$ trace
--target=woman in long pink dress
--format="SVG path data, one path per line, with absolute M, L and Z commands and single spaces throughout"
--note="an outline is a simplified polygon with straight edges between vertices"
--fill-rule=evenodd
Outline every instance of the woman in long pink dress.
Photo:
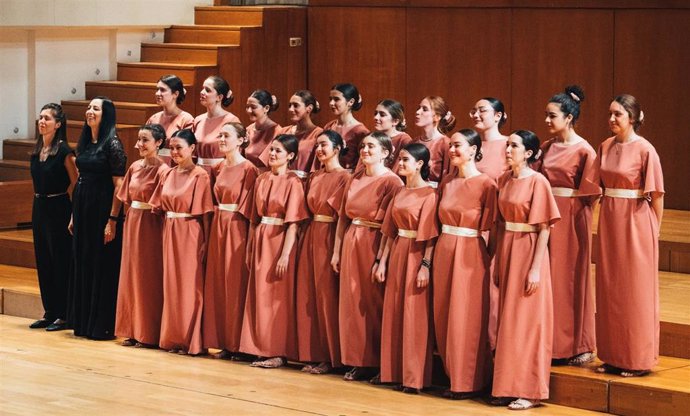
M 499 290 L 498 334 L 495 355 L 492 395 L 496 398 L 491 403 L 502 405 L 508 403 L 511 410 L 522 410 L 538 406 L 541 399 L 548 399 L 553 329 L 553 311 L 548 246 L 550 228 L 559 218 L 557 206 L 546 178 L 529 167 L 529 163 L 535 162 L 539 153 L 539 139 L 531 131 L 517 130 L 509 136 L 506 156 L 511 169 L 500 178 L 498 183 L 499 193 L 498 204 L 503 226 L 496 255 L 496 272 Z
M 175 75 L 163 75 L 157 82 L 155 95 L 156 103 L 163 108 L 160 112 L 154 114 L 147 120 L 146 124 L 160 124 L 164 128 L 167 138 L 170 138 L 174 132 L 183 129 L 191 128 L 193 126 L 194 118 L 191 114 L 180 109 L 179 106 L 185 99 L 186 93 L 182 80 Z M 165 163 L 169 164 L 171 160 L 167 140 L 160 150 L 158 155 Z
M 397 162 L 399 152 L 403 147 L 412 142 L 412 138 L 408 134 L 403 131 L 406 129 L 406 124 L 404 112 L 404 107 L 397 101 L 390 99 L 384 99 L 377 104 L 374 116 L 374 129 L 387 135 L 391 138 L 393 149 L 393 163 L 392 170 L 397 173 L 398 166 Z
M 206 79 L 200 92 L 200 103 L 206 108 L 206 112 L 196 117 L 193 123 L 193 131 L 197 140 L 195 151 L 197 165 L 202 166 L 210 176 L 213 167 L 224 160 L 224 156 L 218 147 L 219 135 L 222 126 L 229 122 L 240 122 L 238 117 L 224 109 L 234 101 L 234 97 L 227 81 L 215 74 Z
M 161 348 L 182 354 L 198 355 L 204 352 L 201 332 L 202 320 L 204 265 L 213 205 L 209 177 L 204 169 L 194 164 L 192 158 L 196 142 L 195 134 L 187 128 L 175 133 L 170 141 L 171 157 L 177 166 L 163 172 L 149 203 L 155 211 L 164 211 L 166 216 L 163 232 L 163 306 L 159 344 Z
M 433 303 L 435 331 L 437 346 L 450 382 L 450 388 L 443 396 L 450 399 L 466 399 L 477 395 L 487 387 L 491 379 L 492 361 L 491 349 L 488 338 L 490 267 L 490 255 L 487 244 L 481 234 L 493 229 L 497 213 L 497 187 L 494 180 L 477 169 L 475 161 L 482 159 L 482 142 L 475 130 L 463 129 L 451 136 L 449 154 L 453 172 L 444 178 L 439 187 L 440 198 L 438 214 L 441 225 L 441 232 L 435 248 L 433 267 Z
M 394 388 L 409 394 L 418 394 L 419 390 L 431 384 L 432 357 L 431 310 L 431 290 L 429 286 L 431 261 L 438 230 L 436 215 L 437 197 L 436 191 L 425 182 L 429 174 L 430 153 L 424 145 L 411 142 L 400 151 L 398 174 L 406 178 L 405 187 L 399 190 L 389 204 L 381 230 L 386 237 L 379 262 L 375 267 L 374 275 L 378 281 L 386 284 L 383 308 L 381 339 L 381 366 L 380 381 L 384 383 L 399 383 Z
M 424 135 L 414 138 L 413 142 L 424 144 L 429 150 L 431 154 L 429 184 L 436 189 L 441 180 L 450 171 L 450 164 L 448 156 L 448 146 L 449 138 L 445 135 L 454 128 L 456 121 L 444 99 L 437 96 L 426 96 L 420 103 L 415 115 L 416 125 L 424 130 Z
M 307 203 L 311 218 L 302 238 L 298 265 L 296 305 L 299 361 L 310 363 L 303 367 L 303 371 L 315 374 L 325 374 L 333 368 L 341 366 L 338 320 L 338 298 L 339 280 L 330 266 L 333 250 L 339 209 L 341 205 L 344 188 L 351 175 L 340 165 L 339 154 L 344 148 L 343 140 L 337 132 L 326 130 L 317 138 L 316 156 L 323 167 L 312 173 L 307 185 Z
M 221 150 L 225 155 L 225 161 L 215 166 L 213 173 L 214 182 L 213 191 L 217 205 L 211 226 L 204 284 L 203 339 L 205 348 L 222 349 L 216 358 L 232 358 L 239 350 L 243 317 L 249 274 L 245 259 L 252 206 L 252 195 L 254 184 L 259 173 L 258 169 L 240 153 L 247 144 L 247 137 L 245 128 L 240 123 L 227 123 L 221 128 L 219 145 Z
M 374 132 L 362 140 L 360 151 L 360 158 L 365 168 L 355 172 L 345 188 L 343 202 L 340 210 L 333 255 L 331 263 L 336 273 L 340 273 L 339 319 L 342 363 L 353 367 L 344 376 L 345 380 L 358 380 L 374 375 L 380 364 L 380 351 L 381 323 L 384 287 L 373 278 L 373 267 L 380 257 L 379 248 L 384 237 L 380 230 L 388 205 L 396 190 L 403 186 L 401 179 L 385 166 L 392 153 L 392 144 L 389 137 L 379 132 Z
M 248 143 L 243 150 L 244 157 L 262 171 L 268 170 L 267 159 L 268 153 L 265 151 L 282 127 L 270 118 L 270 113 L 275 111 L 279 108 L 279 103 L 276 97 L 266 90 L 259 89 L 254 91 L 247 100 L 246 107 L 246 111 L 252 124 L 247 127 L 247 137 Z M 262 160 L 262 154 L 266 156 Z
M 625 94 L 616 97 L 610 105 L 609 126 L 614 135 L 603 142 L 598 151 L 601 182 L 604 192 L 601 205 L 598 230 L 599 246 L 596 274 L 596 327 L 597 351 L 600 359 L 605 363 L 598 371 L 620 372 L 623 377 L 646 375 L 658 362 L 659 346 L 658 238 L 662 219 L 664 200 L 663 174 L 658 154 L 649 141 L 638 135 L 644 116 L 637 101 L 633 96 Z
M 310 91 L 306 90 L 299 90 L 290 98 L 288 110 L 290 120 L 293 124 L 281 129 L 279 133 L 293 135 L 297 138 L 299 143 L 296 158 L 292 163 L 293 173 L 297 174 L 302 180 L 306 180 L 310 171 L 312 171 L 315 161 L 316 138 L 322 133 L 323 129 L 315 125 L 311 119 L 311 115 L 319 112 L 320 106 L 318 102 Z M 270 149 L 267 149 L 262 156 L 263 160 L 268 160 L 268 153 Z
M 289 163 L 296 158 L 299 143 L 295 136 L 281 134 L 270 144 L 269 165 L 271 170 L 260 175 L 255 183 L 252 222 L 255 227 L 250 237 L 250 248 L 249 252 L 250 274 L 242 328 L 240 351 L 260 357 L 250 365 L 257 367 L 274 368 L 284 366 L 287 358 L 296 358 L 295 289 L 297 251 L 296 239 L 299 223 L 308 218 L 302 182 L 298 176 L 288 170 Z
M 158 183 L 159 175 L 169 168 L 157 155 L 158 148 L 166 142 L 165 128 L 158 124 L 147 124 L 139 130 L 136 146 L 142 159 L 132 163 L 116 196 L 128 207 L 123 233 L 123 247 L 116 314 L 115 336 L 127 338 L 121 344 L 125 346 L 157 346 L 159 341 L 163 300 L 163 253 L 161 236 L 163 231 L 163 219 L 161 215 L 152 213 L 148 203 Z
M 585 95 L 579 86 L 568 86 L 564 92 L 553 96 L 546 107 L 546 123 L 553 137 L 542 145 L 543 156 L 540 171 L 549 181 L 562 219 L 551 230 L 549 247 L 554 304 L 553 360 L 566 360 L 571 365 L 582 365 L 593 360 L 596 346 L 594 318 L 594 290 L 590 272 L 592 205 L 601 193 L 596 176 L 596 152 L 586 140 L 577 134 L 574 127 L 580 113 L 580 104 Z
M 340 163 L 344 168 L 353 171 L 358 165 L 359 155 L 358 150 L 362 139 L 369 134 L 369 130 L 359 121 L 354 117 L 353 112 L 358 111 L 362 105 L 362 98 L 356 86 L 350 83 L 340 83 L 332 86 L 329 96 L 329 106 L 332 112 L 337 118 L 329 122 L 324 125 L 324 130 L 333 130 L 340 134 L 345 143 L 345 147 L 349 151 L 342 153 Z M 319 163 L 315 160 L 315 169 L 319 169 Z

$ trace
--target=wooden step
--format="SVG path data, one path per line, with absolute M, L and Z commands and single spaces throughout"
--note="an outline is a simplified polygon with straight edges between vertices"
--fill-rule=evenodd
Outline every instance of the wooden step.
M 0 231 L 0 265 L 8 265 L 31 268 L 35 268 L 35 259 L 34 255 L 32 229 L 15 229 L 13 230 L 4 230 Z
M 263 24 L 263 13 L 264 7 L 234 6 L 217 6 L 213 7 L 205 6 L 197 6 L 195 9 L 194 20 L 195 24 L 204 25 L 254 25 L 259 26 Z
M 240 32 L 242 27 L 238 26 L 214 25 L 174 25 L 169 28 L 165 29 L 164 39 L 166 43 L 181 43 L 204 44 L 222 44 L 239 45 L 240 41 Z
M 6 160 L 11 160 L 30 161 L 30 155 L 34 148 L 36 143 L 36 139 L 6 139 L 2 141 L 3 151 L 3 158 Z
M 116 119 L 120 124 L 141 125 L 145 124 L 149 117 L 159 111 L 160 107 L 154 104 L 149 104 L 130 102 L 113 101 L 116 108 Z M 90 101 L 88 100 L 72 100 L 68 101 L 62 101 L 63 108 L 69 120 L 83 121 L 86 109 Z
M 153 82 L 157 82 L 160 77 L 167 74 L 175 74 L 182 80 L 185 85 L 202 85 L 204 79 L 217 72 L 217 66 L 211 65 L 206 65 L 175 63 L 153 62 L 141 62 L 137 63 L 118 63 L 118 69 L 117 80 L 122 81 Z
M 8 315 L 36 319 L 40 318 L 44 312 L 39 292 L 37 273 L 35 269 L 22 267 L 4 265 L 0 265 L 0 292 L 2 293 L 0 305 L 0 313 Z
M 118 138 L 120 139 L 123 144 L 124 149 L 127 155 L 127 163 L 128 167 L 135 160 L 139 159 L 138 151 L 134 147 L 136 143 L 138 132 L 141 125 L 117 124 L 116 126 Z M 67 135 L 69 142 L 77 143 L 81 134 L 85 122 L 73 121 L 68 121 Z
M 10 227 L 14 228 L 22 224 L 31 223 L 32 207 L 34 196 L 33 184 L 31 180 L 20 180 L 18 181 L 8 181 L 0 182 L 0 201 L 3 201 L 0 205 L 0 228 Z
M 113 81 L 86 81 L 86 98 L 90 99 L 96 96 L 106 96 L 110 98 L 114 101 L 118 101 L 144 103 L 155 103 L 156 82 Z M 193 85 L 184 85 L 187 92 L 186 100 L 178 107 L 192 114 L 198 114 L 196 106 L 198 102 L 198 89 Z
M 10 160 L 0 159 L 0 182 L 9 181 L 30 180 L 31 176 L 29 168 L 29 162 L 25 160 L 24 161 L 16 160 Z
M 185 43 L 141 43 L 141 62 L 160 62 L 183 63 L 210 65 L 218 65 L 218 50 L 224 48 L 238 48 L 238 45 L 205 44 Z

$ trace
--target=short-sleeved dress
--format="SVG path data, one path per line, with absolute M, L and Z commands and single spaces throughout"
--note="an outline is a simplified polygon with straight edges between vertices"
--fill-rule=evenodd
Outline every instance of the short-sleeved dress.
M 325 124 L 323 130 L 332 130 L 338 132 L 343 139 L 346 148 L 348 149 L 346 153 L 340 157 L 340 163 L 344 168 L 352 171 L 358 166 L 359 156 L 359 146 L 361 142 L 370 132 L 362 123 L 359 123 L 351 126 L 343 127 L 338 127 L 338 119 L 329 122 Z M 316 159 L 315 164 L 315 169 L 319 169 L 320 165 Z
M 203 353 L 203 348 L 201 328 L 202 324 L 204 260 L 203 248 L 207 245 L 208 236 L 204 236 L 204 230 L 202 216 L 213 210 L 209 175 L 200 167 L 196 166 L 190 170 L 183 170 L 172 168 L 162 172 L 159 182 L 149 202 L 155 210 L 164 211 L 166 215 L 163 232 L 163 306 L 159 347 L 168 350 L 180 350 L 193 355 Z
M 160 124 L 165 129 L 166 137 L 165 146 L 159 150 L 159 157 L 161 157 L 166 164 L 170 164 L 171 160 L 169 147 L 169 139 L 171 138 L 172 134 L 179 130 L 185 129 L 189 129 L 193 127 L 194 117 L 189 113 L 185 111 L 181 111 L 176 117 L 169 117 L 164 114 L 163 110 L 151 116 L 147 121 L 146 124 Z
M 600 359 L 606 363 L 626 370 L 650 370 L 657 364 L 659 352 L 659 331 L 658 246 L 659 224 L 648 198 L 650 192 L 664 192 L 663 175 L 659 157 L 651 143 L 643 138 L 628 143 L 617 143 L 613 137 L 604 141 L 599 148 L 599 157 L 601 185 L 604 189 L 599 218 L 598 235 L 599 240 L 596 275 L 596 326 L 597 352 Z M 637 191 L 645 198 L 625 198 L 610 196 L 614 189 Z
M 61 141 L 58 145 L 56 154 L 48 156 L 45 161 L 40 161 L 40 154 L 31 155 L 30 168 L 35 196 L 33 201 L 32 216 L 33 241 L 41 300 L 44 308 L 44 319 L 51 322 L 57 319 L 65 319 L 67 312 L 67 290 L 69 278 L 69 267 L 72 253 L 71 249 L 72 237 L 69 233 L 68 226 L 72 212 L 72 204 L 67 192 L 71 181 L 65 165 L 66 158 L 74 154 L 67 142 Z
M 389 203 L 396 190 L 403 186 L 402 180 L 390 170 L 378 176 L 372 177 L 366 175 L 366 171 L 362 169 L 354 173 L 346 186 L 340 216 L 346 216 L 352 221 L 345 232 L 340 259 L 340 278 L 339 323 L 341 338 L 341 354 L 343 364 L 359 367 L 375 367 L 380 365 L 380 347 L 384 284 L 372 282 L 371 273 L 382 236 L 380 229 Z
M 209 239 L 204 288 L 203 335 L 205 347 L 223 349 L 234 352 L 239 351 L 240 340 L 249 273 L 246 263 L 247 242 L 253 201 L 252 196 L 254 184 L 258 175 L 258 170 L 250 161 L 246 160 L 236 166 L 229 166 L 224 161 L 214 167 L 214 195 L 217 202 Z
M 562 219 L 555 224 L 550 234 L 549 247 L 554 304 L 554 324 L 553 359 L 565 359 L 587 352 L 593 352 L 596 348 L 594 313 L 594 290 L 590 270 L 590 261 L 592 234 L 592 203 L 601 192 L 597 179 L 595 150 L 585 140 L 571 145 L 560 143 L 556 138 L 545 142 L 542 147 L 542 162 L 540 171 L 549 180 Z
M 510 231 L 506 228 L 502 231 L 496 256 L 496 267 L 499 278 L 498 330 L 495 357 L 492 395 L 498 397 L 515 397 L 537 400 L 548 399 L 552 349 L 553 327 L 553 307 L 549 258 L 547 249 L 540 267 L 540 281 L 537 291 L 529 296 L 525 295 L 527 281 L 537 245 L 538 232 Z M 499 195 L 498 204 L 502 222 L 536 226 L 544 223 L 551 225 L 560 218 L 557 206 L 548 182 L 544 176 L 536 172 L 524 178 L 514 178 L 509 170 L 498 181 Z
M 450 380 L 450 390 L 454 392 L 475 392 L 483 390 L 491 379 L 492 360 L 490 343 L 488 338 L 490 267 L 490 258 L 482 232 L 490 230 L 495 222 L 497 211 L 497 187 L 495 181 L 484 173 L 467 178 L 446 175 L 440 186 L 439 219 L 443 227 L 434 250 L 433 275 L 433 303 L 435 331 L 438 350 L 443 361 L 445 370 Z
M 115 336 L 133 339 L 145 344 L 158 345 L 163 301 L 163 253 L 162 246 L 163 216 L 152 213 L 151 207 L 148 203 L 158 182 L 159 174 L 170 168 L 160 159 L 156 159 L 156 164 L 144 165 L 142 160 L 134 162 L 127 171 L 117 196 L 128 208 L 124 228 L 122 258 L 118 294 Z
M 344 188 L 350 176 L 346 170 L 328 172 L 323 168 L 312 174 L 307 184 L 307 204 L 312 218 L 307 227 L 301 242 L 297 275 L 296 308 L 299 360 L 305 362 L 330 362 L 333 368 L 341 365 L 338 320 L 338 303 L 339 281 L 330 264 L 333 253 L 338 215 L 338 211 L 342 203 Z
M 430 153 L 430 160 L 429 162 L 430 172 L 428 180 L 432 187 L 437 188 L 442 179 L 450 170 L 449 147 L 449 139 L 447 136 L 443 136 L 437 139 L 428 139 L 423 135 L 413 139 L 413 143 L 420 143 L 427 147 Z
M 256 130 L 255 122 L 247 127 L 247 133 L 248 145 L 244 149 L 244 157 L 262 171 L 268 170 L 268 153 L 266 150 L 272 141 L 279 133 L 282 127 L 277 124 L 261 130 Z
M 205 169 L 208 174 L 212 175 L 212 168 L 223 160 L 224 156 L 219 147 L 219 134 L 223 125 L 229 122 L 240 122 L 239 118 L 229 112 L 224 115 L 212 118 L 208 118 L 208 113 L 201 114 L 194 119 L 192 128 L 194 132 L 197 142 L 195 149 L 195 154 L 197 157 L 197 164 Z
M 439 232 L 436 218 L 437 194 L 431 186 L 425 186 L 417 189 L 401 188 L 389 204 L 382 228 L 383 234 L 394 240 L 391 247 L 386 275 L 382 322 L 381 345 L 381 381 L 402 383 L 406 387 L 421 389 L 431 384 L 432 356 L 432 345 L 431 286 L 417 288 L 417 277 L 424 255 L 427 242 L 437 237 Z
M 279 175 L 264 171 L 257 179 L 254 190 L 254 207 L 251 220 L 256 226 L 253 237 L 252 258 L 242 329 L 240 351 L 263 357 L 279 357 L 296 358 L 297 350 L 295 311 L 295 288 L 297 249 L 297 240 L 291 250 L 287 269 L 281 277 L 276 276 L 275 271 L 277 263 L 281 254 L 288 226 L 292 223 L 297 223 L 308 218 L 303 185 L 300 178 L 292 172 Z M 282 226 L 276 223 L 282 221 Z
M 315 169 L 313 167 L 318 161 L 315 156 L 316 144 L 317 138 L 324 130 L 317 126 L 310 130 L 296 134 L 297 125 L 291 125 L 282 128 L 278 134 L 292 134 L 296 136 L 299 142 L 297 158 L 290 164 L 290 169 L 304 181 L 308 178 L 308 173 Z M 265 164 L 268 165 L 268 155 L 270 147 L 267 147 L 261 157 Z
M 68 320 L 76 336 L 84 336 L 94 339 L 114 339 L 114 330 L 122 245 L 122 221 L 117 222 L 114 239 L 109 244 L 104 244 L 104 231 L 111 212 L 114 189 L 113 177 L 125 176 L 126 166 L 126 155 L 120 140 L 114 137 L 95 144 L 89 141 L 79 153 L 76 159 L 79 175 L 73 196 L 73 242 L 72 253 L 74 261 L 68 296 Z

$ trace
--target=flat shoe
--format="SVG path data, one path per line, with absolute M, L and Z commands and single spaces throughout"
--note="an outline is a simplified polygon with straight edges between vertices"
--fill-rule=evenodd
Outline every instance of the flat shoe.
M 59 331 L 68 329 L 66 321 L 61 323 L 53 323 L 49 325 L 46 327 L 46 331 L 52 332 L 55 331 Z
M 508 405 L 508 409 L 513 410 L 525 410 L 541 406 L 540 402 L 536 401 L 535 402 L 525 399 L 520 398 L 513 401 Z
M 137 340 L 133 339 L 129 338 L 131 339 L 127 339 L 123 341 L 122 341 L 121 345 L 124 346 L 135 346 L 137 342 L 135 341 Z
M 452 400 L 464 400 L 472 398 L 479 396 L 480 392 L 455 392 L 450 390 L 446 390 L 442 395 L 444 398 Z
M 40 329 L 48 327 L 52 323 L 48 320 L 44 319 L 40 319 L 36 321 L 29 325 L 29 328 L 34 329 Z
M 489 401 L 489 404 L 493 406 L 506 406 L 510 404 L 511 402 L 515 400 L 515 398 L 507 397 L 491 397 Z
M 624 370 L 619 374 L 623 377 L 628 377 L 626 378 L 633 377 L 639 377 L 644 376 L 650 374 L 650 370 Z

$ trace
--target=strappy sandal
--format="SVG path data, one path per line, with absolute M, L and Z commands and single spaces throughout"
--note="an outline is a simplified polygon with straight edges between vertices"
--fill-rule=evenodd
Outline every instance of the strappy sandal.
M 126 339 L 120 344 L 123 346 L 135 346 L 137 342 L 135 339 L 129 338 L 130 339 Z
M 513 401 L 508 405 L 508 409 L 513 410 L 525 410 L 541 406 L 541 403 L 538 401 L 531 401 L 526 399 L 520 398 Z
M 382 384 L 381 380 L 381 376 L 380 373 L 376 375 L 369 380 L 369 383 L 373 385 L 380 385 Z M 402 391 L 402 390 L 403 389 L 399 390 Z
M 650 374 L 651 370 L 622 370 L 620 374 L 623 377 L 628 377 L 626 378 L 633 377 L 639 377 L 644 376 Z
M 305 364 L 301 369 L 301 371 L 307 373 L 311 373 L 314 367 L 312 364 Z
M 455 392 L 450 390 L 446 390 L 442 395 L 442 397 L 451 400 L 464 400 L 472 398 L 479 396 L 480 392 Z
M 261 360 L 257 360 L 249 365 L 253 367 L 266 368 L 278 368 L 284 366 L 285 362 L 284 358 L 280 357 L 274 357 Z
M 310 372 L 312 374 L 320 375 L 321 374 L 326 374 L 330 372 L 332 370 L 332 366 L 328 363 L 327 362 L 323 362 L 316 366 L 312 366 L 312 368 Z
M 572 357 L 568 360 L 568 365 L 573 366 L 581 366 L 586 364 L 594 360 L 595 358 L 595 354 L 591 352 L 585 352 Z
M 343 378 L 344 380 L 349 381 L 358 381 L 366 377 L 366 372 L 364 368 L 360 367 L 353 367 L 353 368 L 344 374 Z

